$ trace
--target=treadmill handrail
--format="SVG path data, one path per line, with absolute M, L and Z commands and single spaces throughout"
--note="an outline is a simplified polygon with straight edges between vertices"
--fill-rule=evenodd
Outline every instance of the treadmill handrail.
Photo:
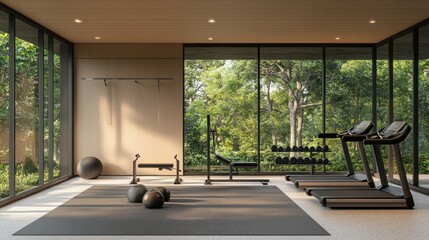
M 363 135 L 344 135 L 342 138 L 343 141 L 350 142 L 361 142 L 367 138 L 367 135 L 365 134 L 361 134 Z
M 318 138 L 338 138 L 339 136 L 339 134 L 337 133 L 319 133 L 318 136 Z
M 388 138 L 383 138 L 377 134 L 372 134 L 367 136 L 367 138 L 362 142 L 366 145 L 388 145 L 397 144 L 401 142 L 407 137 L 411 130 L 411 128 L 408 124 L 403 130 L 395 134 L 393 134 L 386 137 Z

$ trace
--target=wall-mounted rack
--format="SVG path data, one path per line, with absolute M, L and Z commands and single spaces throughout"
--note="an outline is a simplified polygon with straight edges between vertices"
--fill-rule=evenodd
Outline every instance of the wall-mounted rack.
M 93 78 L 87 77 L 82 77 L 81 80 L 90 80 L 88 81 L 96 80 L 100 80 L 104 81 L 105 88 L 106 87 L 108 87 L 107 81 L 114 80 L 118 80 L 123 81 L 132 80 L 137 84 L 142 85 L 139 81 L 141 80 L 145 81 L 149 80 L 153 80 L 157 81 L 157 104 L 158 114 L 157 112 L 158 118 L 158 125 L 160 121 L 159 105 L 160 99 L 159 95 L 160 89 L 160 81 L 164 81 L 164 80 L 168 81 L 173 80 L 173 78 L 165 77 L 91 77 Z M 110 94 L 109 96 L 109 103 L 110 101 Z M 111 104 L 112 103 L 108 104 L 111 105 Z M 111 107 L 112 106 L 108 107 L 111 108 Z

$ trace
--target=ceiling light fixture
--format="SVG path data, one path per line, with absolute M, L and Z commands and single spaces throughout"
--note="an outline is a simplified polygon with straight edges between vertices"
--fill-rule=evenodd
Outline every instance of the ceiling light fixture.
M 78 19 L 75 19 L 74 22 L 77 23 L 82 23 L 82 20 Z
M 208 22 L 211 23 L 215 23 L 217 21 L 213 19 L 209 19 Z
M 340 40 L 340 37 L 336 37 L 335 40 Z
M 372 24 L 376 23 L 376 21 L 374 20 L 370 20 L 369 23 Z
M 102 38 L 98 36 L 95 37 L 96 40 L 100 40 Z
M 208 40 L 211 41 L 215 39 L 213 37 L 209 37 Z

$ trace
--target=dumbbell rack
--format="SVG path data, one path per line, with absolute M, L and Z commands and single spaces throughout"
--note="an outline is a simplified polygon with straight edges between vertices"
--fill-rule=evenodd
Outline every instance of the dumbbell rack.
M 326 165 L 330 164 L 329 160 L 326 158 L 315 159 L 314 156 L 321 153 L 324 154 L 331 151 L 329 150 L 324 150 L 321 146 L 319 149 L 315 148 L 310 150 L 310 147 L 301 147 L 303 148 L 291 149 L 286 148 L 284 149 L 279 149 L 283 151 L 280 151 L 272 149 L 272 152 L 281 153 L 292 153 L 290 152 L 299 153 L 310 153 L 310 156 L 305 158 L 299 157 L 298 158 L 292 157 L 290 159 L 286 157 L 279 157 L 281 156 L 276 157 L 275 162 L 276 165 L 306 165 L 310 166 L 310 175 L 314 175 L 315 170 L 315 166 L 323 166 L 323 172 L 325 172 Z M 286 161 L 283 159 L 287 159 Z

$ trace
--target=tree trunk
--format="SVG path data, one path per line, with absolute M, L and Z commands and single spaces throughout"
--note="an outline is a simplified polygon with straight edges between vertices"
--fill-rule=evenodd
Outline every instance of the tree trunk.
M 270 95 L 270 88 L 271 83 L 269 82 L 265 84 L 266 90 L 267 106 L 267 110 L 269 117 L 270 121 L 272 117 L 272 101 Z M 271 133 L 272 141 L 272 145 L 277 145 L 278 141 L 277 137 L 274 132 Z

